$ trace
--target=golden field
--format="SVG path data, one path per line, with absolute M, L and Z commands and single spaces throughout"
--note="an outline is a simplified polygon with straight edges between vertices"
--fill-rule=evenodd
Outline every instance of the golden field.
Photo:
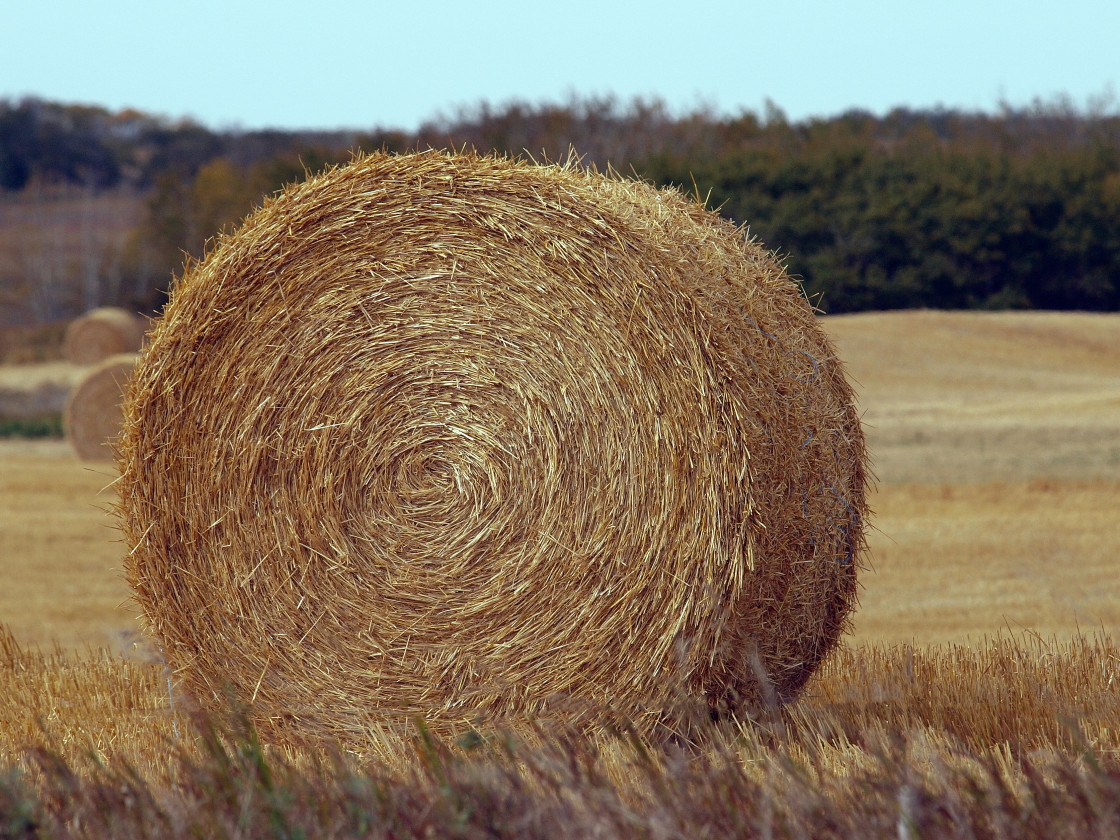
M 877 478 L 869 555 L 851 644 L 967 642 L 998 633 L 1028 631 L 1062 638 L 1102 630 L 1120 636 L 1120 407 L 1120 316 L 1071 313 L 947 313 L 918 311 L 829 317 L 825 321 L 857 386 Z M 119 567 L 124 551 L 107 511 L 113 500 L 111 464 L 77 462 L 62 441 L 0 441 L 0 620 L 20 642 L 79 649 L 88 646 L 131 647 L 137 627 Z
M 375 733 L 365 755 L 324 756 L 262 745 L 232 718 L 215 731 L 192 714 L 186 697 L 172 694 L 157 652 L 141 642 L 120 567 L 125 552 L 108 513 L 114 498 L 112 465 L 78 463 L 63 441 L 0 441 L 0 823 L 0 837 L 420 837 L 1048 837 L 1120 836 L 1120 342 L 1120 315 L 901 312 L 826 318 L 858 389 L 878 480 L 860 604 L 849 643 L 821 669 L 798 702 L 715 725 L 700 717 L 694 743 L 661 742 L 656 733 L 579 733 L 549 722 L 445 745 L 418 729 L 414 737 Z
M 871 570 L 863 575 L 864 591 L 854 641 L 965 642 L 998 632 L 1031 632 L 1062 637 L 1102 630 L 1120 636 L 1120 475 L 1120 316 L 1077 313 L 972 313 L 904 312 L 845 316 L 825 319 L 860 393 L 867 436 L 880 483 L 873 504 Z

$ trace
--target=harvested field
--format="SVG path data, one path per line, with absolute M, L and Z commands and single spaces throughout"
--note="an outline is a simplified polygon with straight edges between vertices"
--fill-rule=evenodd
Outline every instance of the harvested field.
M 853 641 L 964 642 L 1009 626 L 1065 636 L 1100 626 L 1115 629 L 1118 591 L 1105 584 L 1120 560 L 1120 534 L 1110 513 L 1120 507 L 1120 472 L 1112 461 L 1120 447 L 1120 354 L 1095 350 L 1114 346 L 1120 331 L 1118 316 L 1039 313 L 998 314 L 903 312 L 825 318 L 825 328 L 837 341 L 859 393 L 880 485 L 872 500 L 870 571 L 863 578 Z M 118 633 L 135 631 L 120 570 L 122 550 L 105 512 L 112 500 L 112 468 L 78 464 L 65 441 L 32 442 L 0 440 L 0 573 L 14 585 L 0 588 L 0 618 L 21 640 L 48 643 L 55 637 L 68 647 L 106 643 Z M 1003 424 L 1022 443 L 1006 451 L 979 432 Z M 1059 457 L 1046 440 L 1079 441 L 1077 453 Z M 1089 409 L 1062 411 L 1055 394 Z M 888 338 L 904 349 L 886 353 Z M 69 591 L 72 598 L 55 598 L 54 591 Z M 981 347 L 954 339 L 964 334 Z
M 1120 633 L 1120 593 L 1112 583 L 1120 566 L 1120 530 L 1115 527 L 1115 511 L 1120 504 L 1120 482 L 1036 479 L 1023 482 L 881 486 L 871 500 L 875 514 L 869 536 L 871 569 L 864 576 L 851 644 L 870 642 L 968 642 L 1004 630 L 1032 630 L 1061 637 L 1101 628 Z M 121 567 L 122 546 L 106 512 L 114 496 L 109 467 L 76 462 L 67 442 L 0 441 L 0 572 L 10 584 L 0 589 L 0 618 L 21 641 L 48 645 L 55 639 L 68 648 L 110 644 L 115 647 L 138 630 Z
M 876 473 L 883 483 L 955 484 L 994 481 L 1028 481 L 1034 478 L 1120 480 L 1120 314 L 1025 312 L 971 313 L 917 311 L 857 314 L 824 319 L 856 384 Z
M 108 464 L 85 465 L 77 460 L 68 442 L 61 440 L 40 441 L 0 440 L 0 580 L 0 621 L 8 626 L 20 641 L 49 647 L 56 642 L 69 650 L 104 645 L 120 651 L 126 638 L 136 631 L 134 612 L 127 604 L 130 594 L 121 572 L 122 542 L 107 509 L 115 494 L 110 486 L 115 477 Z
M 411 836 L 470 832 L 495 836 L 803 836 L 824 833 L 858 837 L 1114 836 L 1120 820 L 1120 651 L 1120 528 L 1120 479 L 1112 459 L 1120 440 L 1116 395 L 1118 317 L 1043 314 L 899 313 L 824 319 L 858 385 L 881 485 L 872 498 L 871 571 L 864 573 L 854 635 L 839 656 L 826 664 L 798 703 L 748 723 L 742 735 L 689 753 L 626 741 L 589 742 L 561 733 L 539 734 L 509 760 L 510 739 L 442 746 L 420 737 L 384 742 L 376 762 L 318 766 L 303 757 L 268 751 L 237 733 L 221 752 L 195 728 L 182 697 L 170 714 L 165 671 L 130 637 L 136 626 L 120 571 L 123 549 L 105 511 L 113 500 L 111 469 L 79 465 L 65 441 L 1 441 L 0 459 L 0 619 L 21 643 L 61 644 L 61 654 L 45 656 L 0 642 L 0 764 L 40 770 L 3 776 L 13 828 L 34 824 L 60 835 L 80 823 L 88 836 L 173 834 L 354 836 L 384 825 Z M 80 653 L 89 644 L 110 646 L 115 655 Z
M 964 647 L 871 646 L 843 653 L 820 672 L 800 702 L 729 728 L 708 724 L 691 745 L 653 743 L 605 732 L 590 737 L 544 721 L 530 731 L 476 732 L 457 743 L 444 743 L 421 730 L 411 736 L 386 736 L 367 756 L 322 756 L 263 748 L 251 729 L 216 729 L 169 703 L 162 667 L 99 655 L 48 654 L 22 649 L 0 629 L 0 767 L 4 767 L 0 805 L 11 836 L 54 836 L 423 837 L 432 836 L 524 838 L 755 837 L 1112 837 L 1120 818 L 1120 650 L 1111 639 L 1078 637 L 1062 644 L 1007 636 Z
M 1067 638 L 1082 632 L 1107 631 L 1120 638 L 1120 530 L 1117 526 L 1120 503 L 1120 481 L 1068 480 L 1036 478 L 1025 481 L 958 484 L 885 484 L 872 500 L 875 528 L 870 537 L 872 570 L 865 574 L 852 642 L 969 643 L 1001 632 L 1030 633 Z

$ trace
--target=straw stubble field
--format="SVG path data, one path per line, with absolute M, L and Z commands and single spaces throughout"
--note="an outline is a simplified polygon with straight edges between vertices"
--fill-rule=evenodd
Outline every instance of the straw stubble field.
M 901 832 L 909 818 L 932 837 L 956 818 L 970 829 L 1001 814 L 1007 836 L 1038 822 L 1040 802 L 1074 830 L 1120 818 L 1120 813 L 1083 804 L 1120 791 L 1117 761 L 1120 696 L 1120 588 L 1115 583 L 1120 562 L 1120 318 L 1080 314 L 903 312 L 825 318 L 856 383 L 879 484 L 871 499 L 870 566 L 861 579 L 861 603 L 846 650 L 811 683 L 807 696 L 777 717 L 765 715 L 735 741 L 742 769 L 713 788 L 733 800 L 766 792 L 775 798 L 769 812 L 749 811 L 750 825 L 778 825 L 795 834 L 799 819 L 832 819 L 840 829 Z M 0 619 L 15 637 L 3 645 L 8 721 L 0 747 L 6 763 L 15 760 L 29 741 L 75 760 L 92 745 L 104 757 L 124 756 L 153 784 L 199 785 L 198 742 L 179 759 L 169 744 L 166 685 L 159 665 L 72 653 L 91 645 L 135 655 L 133 612 L 119 571 L 124 551 L 105 512 L 114 497 L 109 466 L 81 466 L 61 443 L 7 443 L 0 448 Z M 720 826 L 728 805 L 694 799 L 696 784 L 714 782 L 718 762 L 707 753 L 708 770 L 667 766 L 669 753 L 655 753 L 656 780 L 628 748 L 576 745 L 557 737 L 590 775 L 560 778 L 546 753 L 524 754 L 531 773 L 552 768 L 533 784 L 569 788 L 567 801 L 610 793 L 631 808 L 645 796 L 641 819 L 686 822 L 683 811 L 698 808 Z M 513 802 L 503 772 L 458 764 L 422 739 L 407 759 L 413 792 L 428 803 L 428 817 L 468 790 Z M 248 797 L 262 795 L 252 738 L 235 747 Z M 339 775 L 318 783 L 285 768 L 289 785 L 309 784 L 333 802 L 346 798 Z M 46 659 L 17 647 L 56 643 L 64 650 Z M 853 782 L 870 791 L 858 808 L 848 797 Z M 814 780 L 790 778 L 788 767 L 804 763 Z M 546 820 L 539 795 L 522 814 Z M 401 776 L 376 782 L 394 790 Z M 224 819 L 219 806 L 207 818 Z

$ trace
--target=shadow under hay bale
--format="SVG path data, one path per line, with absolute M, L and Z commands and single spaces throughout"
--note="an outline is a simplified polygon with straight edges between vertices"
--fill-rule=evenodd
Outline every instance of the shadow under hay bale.
M 95 365 L 110 356 L 127 353 L 135 353 L 140 350 L 148 324 L 144 318 L 134 313 L 114 307 L 101 307 L 90 311 L 72 321 L 67 327 L 64 338 L 63 353 L 67 361 L 79 365 Z
M 791 699 L 838 640 L 854 604 L 866 509 L 866 454 L 853 396 L 834 351 L 798 287 L 770 254 L 728 222 L 677 194 L 579 169 L 433 152 L 406 156 L 371 155 L 290 188 L 268 202 L 179 280 L 130 386 L 120 450 L 120 519 L 130 545 L 125 569 L 149 626 L 185 687 L 207 708 L 222 707 L 231 688 L 267 734 L 336 736 L 353 745 L 379 727 L 403 727 L 416 715 L 447 731 L 480 715 L 535 715 L 557 698 L 620 711 L 641 724 L 659 722 L 682 696 L 718 709 L 772 694 Z
M 91 369 L 70 393 L 63 414 L 63 426 L 65 434 L 74 451 L 80 459 L 91 461 L 112 461 L 115 456 L 112 445 L 121 430 L 122 416 L 122 398 L 128 378 L 137 361 L 137 354 L 118 354 L 103 361 Z

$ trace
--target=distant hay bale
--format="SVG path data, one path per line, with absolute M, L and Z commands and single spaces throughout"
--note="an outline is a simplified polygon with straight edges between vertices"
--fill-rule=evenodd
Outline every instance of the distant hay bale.
M 78 457 L 83 460 L 114 460 L 114 454 L 111 443 L 120 432 L 122 420 L 122 399 L 128 378 L 137 361 L 137 354 L 117 354 L 104 360 L 89 371 L 70 393 L 63 414 L 63 426 L 67 438 Z
M 565 700 L 623 712 L 642 724 L 664 720 L 682 697 L 725 709 L 764 694 L 792 698 L 839 639 L 854 603 L 865 516 L 866 452 L 852 392 L 810 306 L 776 260 L 736 227 L 678 194 L 566 166 L 434 153 L 367 156 L 283 191 L 184 273 L 150 339 L 129 393 L 120 449 L 120 519 L 130 545 L 125 572 L 171 667 L 203 707 L 222 708 L 230 690 L 251 708 L 262 731 L 360 740 L 371 728 L 403 726 L 418 715 L 449 731 L 476 716 L 535 714 Z
M 101 307 L 90 311 L 72 321 L 67 327 L 64 338 L 63 352 L 66 359 L 73 364 L 82 365 L 95 364 L 113 355 L 139 352 L 148 325 L 144 318 L 134 313 L 116 307 Z

